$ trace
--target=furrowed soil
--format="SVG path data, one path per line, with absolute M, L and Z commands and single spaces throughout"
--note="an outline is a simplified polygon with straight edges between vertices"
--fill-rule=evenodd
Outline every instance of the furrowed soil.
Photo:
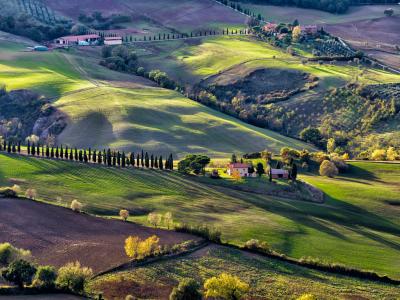
M 163 230 L 149 228 L 131 223 L 94 217 L 89 215 L 76 213 L 68 209 L 24 199 L 14 199 L 2 198 L 0 202 L 0 242 L 9 242 L 19 248 L 29 249 L 40 264 L 50 264 L 58 267 L 70 262 L 79 261 L 82 265 L 91 267 L 95 273 L 103 271 L 129 261 L 124 251 L 124 240 L 130 235 L 140 236 L 142 238 L 146 238 L 152 235 L 157 235 L 160 239 L 160 243 L 171 245 L 188 240 L 198 240 L 198 238 L 190 235 Z

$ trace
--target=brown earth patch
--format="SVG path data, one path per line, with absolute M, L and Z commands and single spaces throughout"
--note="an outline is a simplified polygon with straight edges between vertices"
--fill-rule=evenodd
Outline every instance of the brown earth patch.
M 264 104 L 276 102 L 287 99 L 292 96 L 307 89 L 305 86 L 317 80 L 310 75 L 301 71 L 273 68 L 252 70 L 238 78 L 237 73 L 234 68 L 227 73 L 220 74 L 208 81 L 210 91 L 220 100 L 229 102 L 235 97 L 239 99 L 244 104 Z
M 182 242 L 186 240 L 199 240 L 199 238 L 191 235 L 169 231 L 150 228 L 131 223 L 94 217 L 89 215 L 75 213 L 68 209 L 23 199 L 0 199 L 0 242 L 9 242 L 18 247 L 31 250 L 33 255 L 40 264 L 50 264 L 58 267 L 66 263 L 78 260 L 84 265 L 93 268 L 95 273 L 106 270 L 112 267 L 128 262 L 123 246 L 127 236 L 134 235 L 144 238 L 154 235 L 160 236 L 160 243 L 170 245 Z

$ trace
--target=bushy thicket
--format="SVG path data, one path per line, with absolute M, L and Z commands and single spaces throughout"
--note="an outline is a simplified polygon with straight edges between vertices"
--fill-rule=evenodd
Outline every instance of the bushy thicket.
M 103 16 L 101 12 L 96 11 L 89 15 L 82 13 L 79 15 L 78 20 L 82 23 L 96 30 L 102 30 L 119 29 L 123 28 L 122 23 L 127 23 L 131 21 L 131 17 L 126 15 L 114 14 L 107 16 Z
M 24 14 L 16 15 L 17 16 L 9 15 L 2 16 L 0 12 L 0 30 L 17 35 L 23 36 L 31 39 L 38 42 L 46 41 L 50 40 L 66 35 L 70 34 L 71 24 L 67 22 L 63 22 L 57 23 L 53 25 L 47 24 L 43 24 L 37 21 L 33 18 L 29 16 Z
M 102 51 L 103 60 L 101 60 L 100 64 L 112 70 L 126 72 L 134 73 L 137 71 L 137 67 L 138 61 L 136 53 L 127 47 L 123 45 L 116 46 L 103 46 Z
M 221 242 L 221 231 L 215 228 L 211 228 L 206 225 L 196 225 L 182 224 L 178 224 L 174 227 L 177 232 L 181 232 L 194 234 L 202 237 L 206 239 L 207 240 L 218 243 Z

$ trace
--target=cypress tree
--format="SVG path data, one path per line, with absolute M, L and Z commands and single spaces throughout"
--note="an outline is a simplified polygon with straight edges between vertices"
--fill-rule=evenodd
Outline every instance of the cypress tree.
M 18 152 L 16 150 L 16 147 L 14 143 L 12 146 L 12 152 L 14 153 Z
M 50 156 L 50 150 L 48 145 L 46 145 L 46 157 L 49 158 Z
M 135 165 L 135 156 L 133 152 L 131 152 L 130 155 L 130 162 L 133 168 Z
M 119 151 L 117 153 L 117 165 L 120 166 L 121 166 L 121 155 Z
M 72 162 L 74 158 L 73 154 L 73 150 L 71 147 L 69 154 L 69 158 Z
M 41 152 L 43 158 L 45 156 L 45 152 L 44 145 L 42 145 L 42 149 Z
M 87 163 L 88 163 L 88 159 L 89 161 L 88 156 L 86 150 L 84 150 L 84 155 L 83 159 L 84 157 L 84 162 Z
M 141 166 L 144 167 L 144 152 L 142 149 L 141 154 Z
M 5 152 L 7 145 L 7 143 L 5 139 L 3 141 L 3 149 Z
M 105 149 L 103 149 L 103 158 L 102 156 L 105 166 L 107 163 L 107 153 Z
M 59 148 L 57 145 L 55 153 L 55 156 L 58 160 L 59 156 Z
M 151 168 L 154 168 L 154 158 L 153 153 L 150 158 L 150 164 Z
M 54 149 L 52 146 L 51 149 L 50 154 L 51 158 L 54 158 Z
M 31 152 L 32 156 L 35 156 L 36 152 L 35 144 L 33 142 L 32 145 Z
M 150 164 L 149 166 L 149 156 L 147 152 L 145 154 L 145 164 L 146 168 L 149 168 Z
M 162 156 L 160 156 L 159 161 L 159 169 L 162 170 L 164 169 L 163 160 Z
M 138 152 L 137 157 L 137 163 L 136 164 L 138 168 L 140 165 L 140 157 Z
M 40 156 L 40 146 L 41 145 L 37 144 L 36 151 L 37 155 Z
M 97 159 L 98 163 L 98 164 L 102 164 L 102 155 L 101 151 L 99 151 Z
M 21 151 L 21 143 L 19 140 L 18 145 L 18 149 L 17 150 L 20 155 Z
M 116 166 L 116 155 L 115 150 L 112 155 L 112 165 L 115 166 Z
M 11 142 L 8 142 L 7 148 L 7 152 L 10 153 L 11 153 Z
M 82 162 L 83 160 L 83 155 L 82 150 L 79 150 L 78 157 L 79 161 Z
M 97 151 L 95 150 L 94 149 L 92 159 L 93 163 L 96 163 L 97 161 Z
M 156 155 L 154 162 L 154 168 L 158 169 L 158 158 Z
M 92 152 L 90 147 L 88 150 L 88 160 L 90 161 L 92 156 Z
M 76 147 L 75 146 L 74 153 L 74 157 L 75 161 L 78 161 L 78 151 Z
M 64 150 L 62 144 L 60 147 L 60 158 L 63 159 L 64 159 Z
M 27 151 L 29 156 L 31 154 L 31 150 L 30 145 L 31 147 L 30 142 L 28 139 Z
M 122 167 L 125 168 L 126 166 L 126 156 L 124 152 L 122 154 Z
M 68 159 L 69 157 L 69 149 L 67 145 L 64 151 L 64 155 L 65 159 Z
M 169 169 L 172 170 L 174 169 L 174 162 L 172 153 L 171 152 L 169 159 Z

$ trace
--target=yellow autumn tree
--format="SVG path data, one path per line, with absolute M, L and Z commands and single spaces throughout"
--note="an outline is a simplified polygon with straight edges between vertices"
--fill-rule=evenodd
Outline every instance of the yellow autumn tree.
M 300 38 L 302 33 L 301 27 L 299 26 L 297 26 L 293 28 L 292 35 L 293 41 L 297 42 Z
M 137 236 L 129 236 L 125 241 L 125 251 L 128 257 L 135 259 L 136 259 L 138 255 L 138 251 L 140 242 L 140 238 Z
M 371 155 L 371 159 L 373 160 L 380 161 L 386 160 L 386 150 L 384 149 L 377 149 L 373 151 Z
M 241 178 L 240 174 L 238 170 L 234 170 L 232 173 L 232 178 L 236 181 L 240 181 L 241 179 Z
M 246 295 L 250 288 L 248 284 L 244 282 L 239 278 L 235 276 L 225 273 L 223 273 L 217 277 L 213 277 L 205 281 L 204 285 L 205 293 L 206 298 L 218 298 L 228 300 L 235 300 L 242 299 Z
M 299 300 L 317 300 L 317 299 L 314 295 L 310 294 L 304 294 L 298 298 L 296 299 Z
M 159 239 L 155 234 L 145 240 L 141 240 L 138 236 L 129 236 L 125 241 L 125 251 L 128 257 L 135 259 L 142 259 L 155 254 L 159 251 L 160 248 L 159 243 Z

